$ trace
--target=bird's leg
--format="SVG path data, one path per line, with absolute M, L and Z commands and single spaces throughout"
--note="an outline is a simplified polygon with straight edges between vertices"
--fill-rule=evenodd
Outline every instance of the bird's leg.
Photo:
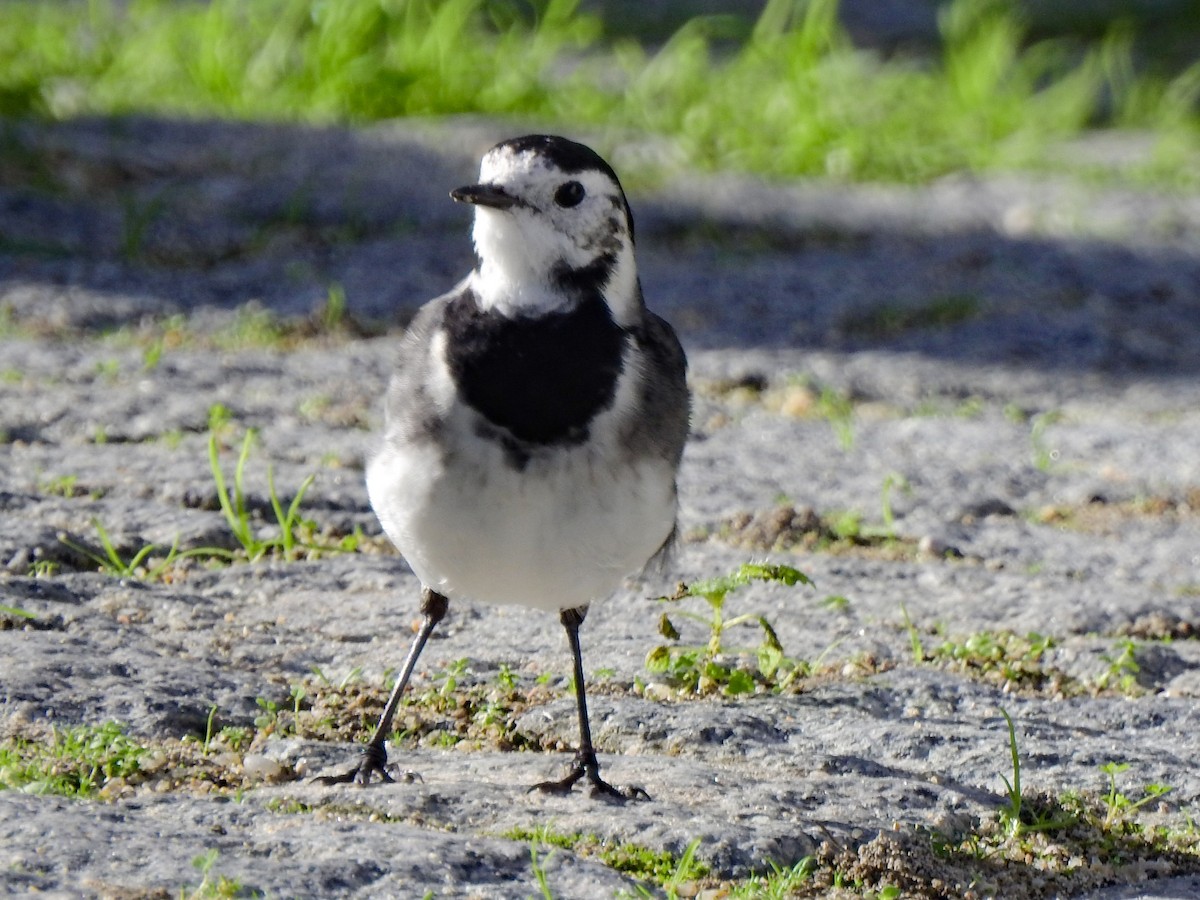
M 622 799 L 650 799 L 648 793 L 640 787 L 617 788 L 604 781 L 599 774 L 599 766 L 593 745 L 587 708 L 579 630 L 588 610 L 587 606 L 562 610 L 560 619 L 567 632 L 573 657 L 574 679 L 580 730 L 580 744 L 569 772 L 562 780 L 537 783 L 530 789 L 549 793 L 566 794 L 584 776 L 592 783 L 592 793 Z
M 413 641 L 399 677 L 390 695 L 384 710 L 368 744 L 361 751 L 362 757 L 357 766 L 349 772 L 339 775 L 322 777 L 314 780 L 327 785 L 351 782 L 364 785 L 369 783 L 374 772 L 384 781 L 394 781 L 386 770 L 387 757 L 385 745 L 397 707 L 424 646 L 435 627 L 443 618 L 448 608 L 448 601 L 446 597 L 428 588 L 423 588 L 421 606 L 423 621 Z

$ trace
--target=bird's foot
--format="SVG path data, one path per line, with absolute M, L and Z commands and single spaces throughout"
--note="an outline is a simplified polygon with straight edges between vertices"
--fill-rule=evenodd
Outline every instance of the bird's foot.
M 591 796 L 616 800 L 622 802 L 629 800 L 651 800 L 649 795 L 642 787 L 632 786 L 617 788 L 600 778 L 598 765 L 593 755 L 590 759 L 577 757 L 566 777 L 556 781 L 546 781 L 534 785 L 528 790 L 558 795 L 564 795 L 570 792 L 576 783 L 586 777 L 591 785 Z
M 361 785 L 371 784 L 372 776 L 378 774 L 380 781 L 390 783 L 396 780 L 388 771 L 386 750 L 382 744 L 369 744 L 361 750 L 361 758 L 357 766 L 347 772 L 335 775 L 317 777 L 312 781 L 324 785 L 345 784 L 350 783 Z M 407 770 L 400 779 L 406 783 L 421 780 L 417 773 Z
M 652 799 L 646 790 L 639 786 L 629 785 L 618 788 L 606 782 L 597 775 L 589 779 L 592 785 L 591 792 L 592 797 L 609 797 L 622 802 L 629 800 L 642 801 L 648 801 Z

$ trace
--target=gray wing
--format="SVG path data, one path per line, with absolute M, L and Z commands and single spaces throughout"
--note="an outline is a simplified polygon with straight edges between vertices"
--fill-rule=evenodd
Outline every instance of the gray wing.
M 654 452 L 678 467 L 690 427 L 690 396 L 686 382 L 687 363 L 684 351 L 672 327 L 660 317 L 648 311 L 641 340 L 643 354 L 644 374 L 641 397 L 641 414 L 647 424 L 634 441 L 644 445 L 644 451 Z
M 640 419 L 647 424 L 630 437 L 635 452 L 658 456 L 669 461 L 673 469 L 678 469 L 690 427 L 691 400 L 686 381 L 687 362 L 683 349 L 672 327 L 660 317 L 648 311 L 641 340 L 645 370 L 642 385 Z M 664 542 L 647 562 L 645 570 L 661 574 L 669 567 L 677 539 L 677 528 L 673 528 Z
M 396 365 L 390 381 L 385 401 L 385 441 L 419 441 L 423 439 L 435 439 L 442 424 L 428 391 L 428 379 L 431 368 L 431 351 L 434 337 L 443 321 L 445 306 L 460 294 L 465 284 L 465 280 L 447 293 L 423 305 L 410 324 L 400 345 Z

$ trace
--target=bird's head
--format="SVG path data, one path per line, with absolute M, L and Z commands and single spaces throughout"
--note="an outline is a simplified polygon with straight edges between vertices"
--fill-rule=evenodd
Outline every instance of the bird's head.
M 633 222 L 624 192 L 613 169 L 589 147 L 560 137 L 533 135 L 501 142 L 486 153 L 482 160 L 479 183 L 451 191 L 452 198 L 476 206 L 473 236 L 480 265 L 473 286 L 483 305 L 511 315 L 533 315 L 566 307 L 588 292 L 600 291 L 619 323 L 634 321 L 642 303 L 634 258 Z

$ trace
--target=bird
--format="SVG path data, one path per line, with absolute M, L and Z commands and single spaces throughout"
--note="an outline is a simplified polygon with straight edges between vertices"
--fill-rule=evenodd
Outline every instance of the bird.
M 452 601 L 515 605 L 558 614 L 571 650 L 580 741 L 566 777 L 533 785 L 529 790 L 564 795 L 586 777 L 594 797 L 650 799 L 643 787 L 617 788 L 602 779 L 588 719 L 580 633 L 588 608 L 668 554 L 677 534 L 677 477 L 691 420 L 686 355 L 672 326 L 646 307 L 636 264 L 633 216 L 615 170 L 590 147 L 560 136 L 528 135 L 500 142 L 482 156 L 478 182 L 449 192 L 454 201 L 472 206 L 476 267 L 450 291 L 422 306 L 407 329 L 386 395 L 384 432 L 365 469 L 369 501 L 385 532 L 421 583 L 419 627 L 376 728 L 352 771 L 322 779 L 330 783 L 390 781 L 385 744 L 392 720 L 421 651 Z

